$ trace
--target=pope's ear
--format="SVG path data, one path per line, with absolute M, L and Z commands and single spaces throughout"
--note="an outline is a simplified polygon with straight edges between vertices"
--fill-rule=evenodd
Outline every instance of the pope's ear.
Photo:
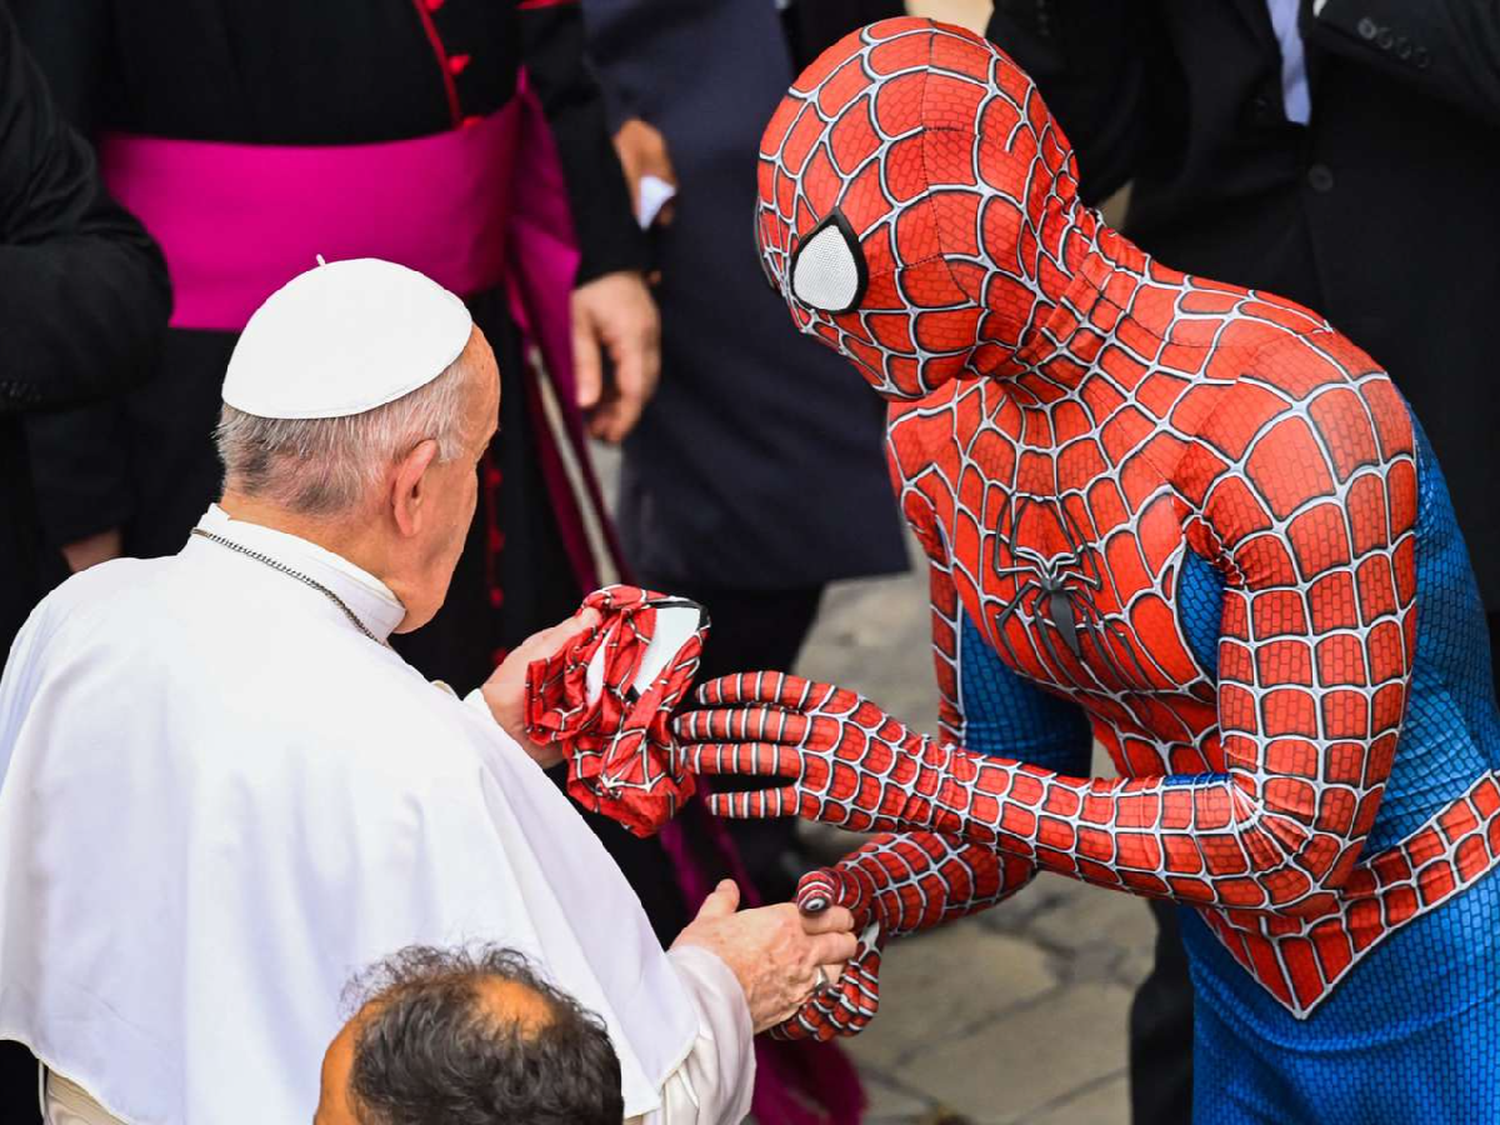
M 437 462 L 438 444 L 434 439 L 425 439 L 408 451 L 396 464 L 391 483 L 390 497 L 393 515 L 401 535 L 408 537 L 417 534 L 420 530 L 431 484 L 427 471 Z

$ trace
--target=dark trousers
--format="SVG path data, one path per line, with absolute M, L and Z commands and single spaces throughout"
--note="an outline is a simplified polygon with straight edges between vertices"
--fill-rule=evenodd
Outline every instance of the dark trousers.
M 40 1125 L 41 1119 L 38 1103 L 38 1074 L 36 1061 L 28 1049 L 17 1043 L 0 1041 L 0 1121 L 8 1125 Z
M 1154 968 L 1139 988 L 1131 1006 L 1129 1028 L 1131 1109 L 1134 1125 L 1188 1125 L 1192 1120 L 1193 995 L 1185 952 L 1181 944 L 1176 906 L 1153 899 L 1149 904 L 1158 927 Z M 1487 614 L 1497 695 L 1500 696 L 1500 611 Z
M 1192 1114 L 1193 995 L 1185 952 L 1180 939 L 1176 904 L 1153 899 L 1148 902 L 1157 926 L 1154 967 L 1134 996 L 1129 1015 L 1129 1056 L 1131 1113 L 1134 1125 L 1190 1125 Z

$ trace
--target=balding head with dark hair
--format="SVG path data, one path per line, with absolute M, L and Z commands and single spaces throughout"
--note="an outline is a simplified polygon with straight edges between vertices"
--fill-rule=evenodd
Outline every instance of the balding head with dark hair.
M 416 946 L 404 949 L 365 972 L 352 985 L 358 1010 L 328 1049 L 323 1066 L 321 1098 L 314 1125 L 498 1125 L 520 1121 L 531 1125 L 620 1125 L 624 1114 L 619 1062 L 601 1021 L 541 978 L 521 955 L 500 947 L 448 950 Z

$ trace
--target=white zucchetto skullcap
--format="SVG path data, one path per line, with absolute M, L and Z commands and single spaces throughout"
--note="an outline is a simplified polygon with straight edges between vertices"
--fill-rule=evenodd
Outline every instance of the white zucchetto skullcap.
M 366 258 L 321 264 L 298 276 L 270 296 L 250 318 L 230 358 L 222 391 L 224 403 L 242 412 L 265 418 L 298 419 L 343 417 L 363 413 L 393 401 L 431 382 L 459 357 L 471 334 L 472 318 L 464 302 L 426 276 L 391 262 Z

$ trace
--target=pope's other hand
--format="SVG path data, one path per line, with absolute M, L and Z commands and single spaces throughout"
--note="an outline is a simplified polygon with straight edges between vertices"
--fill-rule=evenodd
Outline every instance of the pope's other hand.
M 620 442 L 631 432 L 656 389 L 660 371 L 660 316 L 640 273 L 622 271 L 605 274 L 573 290 L 571 302 L 573 347 L 578 407 L 590 413 L 590 430 L 594 437 L 610 442 Z M 611 386 L 605 387 L 603 357 L 607 354 L 614 368 Z
M 857 942 L 852 930 L 853 918 L 847 909 L 835 906 L 815 915 L 803 916 L 791 903 L 739 911 L 739 890 L 731 880 L 723 880 L 704 903 L 695 919 L 672 944 L 700 946 L 715 954 L 730 968 L 744 991 L 755 1032 L 763 1031 L 786 1020 L 819 989 L 821 982 L 839 980 L 843 966 L 856 952 Z
M 496 669 L 482 687 L 481 692 L 496 722 L 544 769 L 562 762 L 562 752 L 556 744 L 536 745 L 526 735 L 524 726 L 527 667 L 533 662 L 548 659 L 576 636 L 598 626 L 602 619 L 597 610 L 589 608 L 557 625 L 534 634 L 517 646 Z

